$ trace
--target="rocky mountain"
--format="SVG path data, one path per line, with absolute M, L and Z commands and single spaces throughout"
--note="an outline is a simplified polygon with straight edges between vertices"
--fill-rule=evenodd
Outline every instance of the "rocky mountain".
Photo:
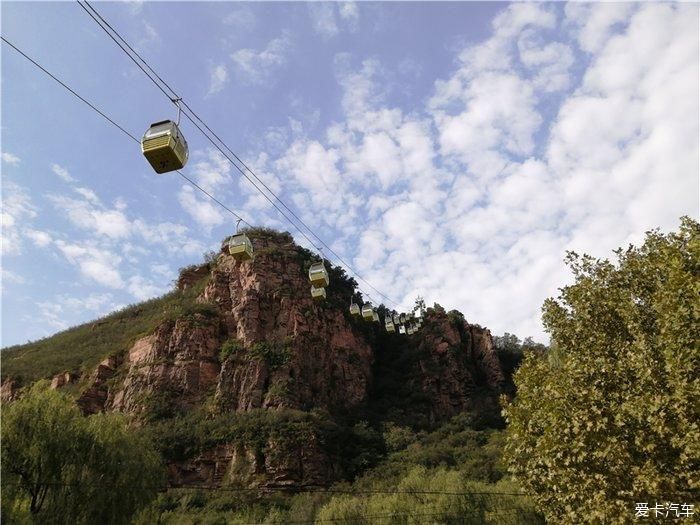
M 71 390 L 85 414 L 114 410 L 127 414 L 136 425 L 149 425 L 162 435 L 169 461 L 170 482 L 177 485 L 236 483 L 247 485 L 324 485 L 350 474 L 345 461 L 351 444 L 338 448 L 345 436 L 351 440 L 357 424 L 379 425 L 390 422 L 415 428 L 430 428 L 466 410 L 498 425 L 498 399 L 506 381 L 489 330 L 468 322 L 458 311 L 447 312 L 437 305 L 427 310 L 423 327 L 414 335 L 388 334 L 381 323 L 368 322 L 349 314 L 350 297 L 361 303 L 354 281 L 338 268 L 331 268 L 328 298 L 322 302 L 314 301 L 309 294 L 308 269 L 314 256 L 294 243 L 291 235 L 258 229 L 249 232 L 256 253 L 253 262 L 238 262 L 223 249 L 210 262 L 182 270 L 171 303 L 165 303 L 154 327 L 113 351 L 89 370 L 57 369 L 50 387 Z M 18 395 L 18 378 L 12 376 L 14 359 L 22 358 L 22 348 L 16 349 L 3 373 L 2 401 L 10 401 Z M 105 323 L 113 322 L 107 319 L 94 324 L 83 338 L 88 338 Z M 136 319 L 148 315 L 137 306 L 129 315 Z

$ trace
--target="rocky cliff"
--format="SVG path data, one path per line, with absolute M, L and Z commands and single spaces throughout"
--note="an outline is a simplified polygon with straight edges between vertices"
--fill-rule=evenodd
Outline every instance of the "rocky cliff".
M 183 270 L 177 284 L 181 294 L 192 293 L 193 301 L 170 310 L 155 330 L 137 339 L 129 347 L 103 360 L 88 376 L 81 379 L 82 391 L 77 401 L 86 414 L 110 409 L 132 415 L 136 424 L 170 421 L 198 412 L 207 420 L 267 410 L 277 413 L 322 413 L 330 421 L 340 417 L 353 421 L 375 417 L 391 418 L 390 401 L 379 399 L 389 390 L 384 375 L 390 373 L 406 394 L 421 396 L 420 419 L 434 425 L 466 410 L 480 409 L 484 398 L 495 400 L 505 380 L 488 330 L 466 322 L 461 315 L 435 307 L 428 310 L 423 328 L 413 336 L 385 333 L 382 325 L 351 317 L 347 307 L 356 284 L 339 269 L 332 269 L 327 301 L 318 303 L 310 297 L 307 274 L 312 255 L 294 244 L 290 235 L 263 230 L 250 231 L 255 253 L 254 261 L 238 262 L 223 249 L 212 262 Z M 325 485 L 343 474 L 336 457 L 328 450 L 322 432 L 304 425 L 303 439 L 288 440 L 271 427 L 259 439 L 223 437 L 170 462 L 172 484 L 231 483 L 266 485 Z M 56 389 L 76 379 L 64 375 L 53 382 Z M 3 397 L 14 395 L 12 385 L 3 385 Z

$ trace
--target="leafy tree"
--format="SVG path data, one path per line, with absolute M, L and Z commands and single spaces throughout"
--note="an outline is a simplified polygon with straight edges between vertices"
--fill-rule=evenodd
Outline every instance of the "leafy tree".
M 125 422 L 119 415 L 100 415 L 84 417 L 72 401 L 66 396 L 48 388 L 44 381 L 35 385 L 19 400 L 3 408 L 2 427 L 2 518 L 8 522 L 54 524 L 129 523 L 135 512 L 149 503 L 155 496 L 157 487 L 162 483 L 160 458 L 148 440 L 126 427 Z
M 550 522 L 558 523 L 628 523 L 634 520 L 635 502 L 667 501 L 690 504 L 700 485 L 700 427 L 697 416 L 700 403 L 700 344 L 700 223 L 683 217 L 679 232 L 663 235 L 656 231 L 648 232 L 643 247 L 616 251 L 617 264 L 569 252 L 566 260 L 574 273 L 575 283 L 562 289 L 558 300 L 548 299 L 543 306 L 543 322 L 554 343 L 548 356 L 529 352 L 515 377 L 519 395 L 505 410 L 509 426 L 505 456 L 511 471 L 534 497 Z

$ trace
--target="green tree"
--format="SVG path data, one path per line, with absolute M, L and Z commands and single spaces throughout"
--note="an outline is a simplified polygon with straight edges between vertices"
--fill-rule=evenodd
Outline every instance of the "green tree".
M 566 256 L 576 282 L 562 289 L 558 300 L 548 299 L 543 306 L 543 322 L 553 341 L 549 356 L 529 352 L 515 376 L 519 396 L 504 409 L 509 425 L 505 454 L 510 470 L 533 496 L 549 521 L 557 523 L 630 523 L 634 518 L 635 501 L 693 503 L 691 492 L 700 489 L 699 465 L 700 347 L 700 223 L 683 217 L 679 232 L 664 235 L 656 231 L 648 232 L 643 246 L 616 251 L 617 264 L 571 253 Z
M 115 414 L 84 417 L 69 397 L 47 388 L 45 381 L 35 385 L 19 400 L 3 408 L 2 421 L 2 518 L 9 523 L 75 524 L 102 523 L 129 523 L 134 514 L 154 498 L 158 486 L 163 483 L 161 461 L 150 442 L 136 431 L 128 429 L 123 418 Z

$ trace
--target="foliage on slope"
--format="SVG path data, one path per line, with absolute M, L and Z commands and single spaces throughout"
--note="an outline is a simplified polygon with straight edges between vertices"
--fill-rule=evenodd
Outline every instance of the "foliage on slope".
M 373 439 L 358 440 L 350 436 L 335 435 L 346 440 L 342 447 L 354 440 L 353 450 L 347 452 L 356 458 L 377 456 L 379 442 L 387 454 L 384 459 L 352 482 L 339 483 L 328 489 L 302 493 L 241 491 L 234 487 L 223 487 L 219 490 L 176 489 L 163 494 L 141 517 L 139 523 L 198 523 L 219 524 L 316 522 L 349 524 L 366 523 L 416 524 L 429 522 L 448 523 L 543 524 L 542 516 L 534 510 L 532 501 L 521 493 L 515 485 L 504 478 L 506 474 L 500 459 L 504 438 L 503 431 L 483 428 L 476 418 L 469 414 L 461 414 L 433 432 L 416 431 L 388 423 L 381 434 L 373 433 Z M 291 437 L 296 433 L 293 427 L 286 427 Z

